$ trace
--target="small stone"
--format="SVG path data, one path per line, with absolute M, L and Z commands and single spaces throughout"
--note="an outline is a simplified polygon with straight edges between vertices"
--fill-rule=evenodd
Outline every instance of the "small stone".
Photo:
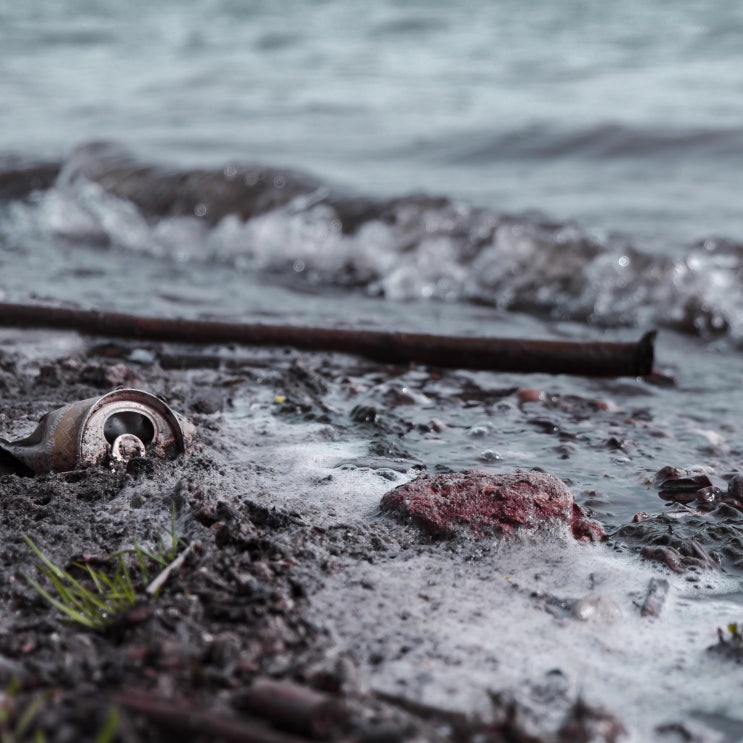
M 737 499 L 743 499 L 743 476 L 739 475 L 735 475 L 728 481 L 728 493 L 729 497 Z
M 621 617 L 621 610 L 617 604 L 612 599 L 602 596 L 588 596 L 576 601 L 571 608 L 571 614 L 573 618 L 586 622 L 591 621 L 599 622 L 603 625 L 613 623 Z
M 520 403 L 526 403 L 543 402 L 546 400 L 546 396 L 545 392 L 537 389 L 530 389 L 520 389 L 517 393 L 517 397 Z
M 655 476 L 653 482 L 653 486 L 660 491 L 661 497 L 668 499 L 678 499 L 678 497 L 672 498 L 671 494 L 680 493 L 695 493 L 699 490 L 713 485 L 708 476 L 703 473 L 684 470 L 669 466 L 665 466 Z
M 436 536 L 451 536 L 464 527 L 477 537 L 494 533 L 504 535 L 518 529 L 535 529 L 559 523 L 568 524 L 575 538 L 596 541 L 603 538 L 604 530 L 600 523 L 589 518 L 574 501 L 571 492 L 559 478 L 541 472 L 518 472 L 511 474 L 495 474 L 473 471 L 447 473 L 421 476 L 385 494 L 381 502 L 382 511 L 393 511 L 411 518 L 425 531 Z

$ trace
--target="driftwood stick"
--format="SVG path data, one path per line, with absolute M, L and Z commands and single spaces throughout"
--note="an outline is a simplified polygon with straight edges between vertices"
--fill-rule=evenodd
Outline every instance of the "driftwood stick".
M 135 316 L 126 314 L 22 304 L 0 303 L 0 326 L 73 330 L 85 334 L 141 340 L 203 344 L 236 344 L 252 346 L 289 346 L 301 350 L 342 352 L 363 356 L 383 363 L 419 363 L 442 367 L 530 373 L 569 374 L 584 376 L 645 376 L 653 370 L 655 330 L 647 333 L 637 343 L 555 341 L 433 335 L 413 333 L 237 323 Z
M 132 689 L 120 691 L 112 696 L 113 703 L 146 717 L 161 728 L 171 733 L 181 733 L 188 739 L 195 735 L 202 735 L 209 740 L 220 740 L 232 743 L 309 743 L 309 739 L 287 734 L 264 727 L 259 723 L 229 715 L 222 709 L 200 709 L 191 701 L 170 702 L 156 699 L 148 692 Z
M 641 608 L 641 616 L 646 617 L 658 617 L 663 609 L 670 587 L 668 580 L 659 578 L 651 578 L 648 587 L 644 602 Z
M 194 549 L 196 542 L 191 542 L 173 561 L 166 566 L 146 588 L 146 593 L 151 596 L 157 596 L 162 588 L 169 579 L 172 573 L 177 572 Z
M 348 721 L 348 713 L 341 701 L 329 695 L 304 686 L 285 681 L 279 681 L 268 678 L 257 678 L 243 695 L 242 702 L 254 714 L 270 721 L 279 728 L 292 732 L 314 737 L 323 738 Z

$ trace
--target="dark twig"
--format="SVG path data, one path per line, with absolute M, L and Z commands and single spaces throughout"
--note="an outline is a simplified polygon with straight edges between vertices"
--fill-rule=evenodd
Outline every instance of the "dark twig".
M 644 602 L 641 608 L 641 616 L 658 618 L 664 606 L 670 587 L 669 582 L 665 579 L 651 578 L 648 587 Z
M 569 374 L 584 376 L 642 376 L 650 373 L 653 365 L 655 331 L 648 332 L 637 343 L 584 342 L 445 336 L 399 332 L 320 328 L 142 317 L 125 314 L 21 304 L 0 303 L 0 326 L 72 330 L 87 334 L 143 340 L 205 344 L 232 343 L 253 346 L 290 346 L 301 350 L 346 352 L 386 363 L 419 363 L 442 367 L 532 373 Z
M 274 731 L 264 727 L 259 723 L 227 714 L 221 709 L 200 709 L 191 701 L 169 702 L 158 700 L 147 692 L 131 689 L 114 694 L 112 702 L 132 712 L 145 716 L 159 727 L 171 733 L 183 733 L 187 739 L 195 735 L 204 735 L 210 740 L 222 740 L 231 743 L 309 743 L 309 739 Z
M 308 687 L 284 681 L 279 681 L 267 678 L 257 678 L 243 695 L 243 702 L 253 714 L 270 721 L 281 729 L 313 737 L 326 737 L 331 731 L 339 728 L 348 721 L 348 714 L 343 704 L 336 698 Z

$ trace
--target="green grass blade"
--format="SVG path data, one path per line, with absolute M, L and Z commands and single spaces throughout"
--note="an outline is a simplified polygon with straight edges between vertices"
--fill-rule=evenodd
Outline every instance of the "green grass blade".
M 112 707 L 103 726 L 96 736 L 95 743 L 113 743 L 116 737 L 120 717 L 118 708 Z
M 50 594 L 37 582 L 28 576 L 26 578 L 33 588 L 49 603 L 75 621 L 88 627 L 93 628 L 97 626 L 91 619 L 82 612 L 78 611 L 55 598 Z
M 104 577 L 100 571 L 96 570 L 89 565 L 79 567 L 84 567 L 94 584 L 96 589 L 100 595 L 104 594 L 103 582 L 100 578 Z
M 140 547 L 136 540 L 134 542 L 134 551 L 139 567 L 141 577 L 144 583 L 149 583 L 149 573 L 146 562 L 144 551 Z
M 38 712 L 48 699 L 47 695 L 42 695 L 33 700 L 26 708 L 20 718 L 15 728 L 14 733 L 16 739 L 20 740 L 25 736 Z
M 93 614 L 97 612 L 109 613 L 111 608 L 106 595 L 98 596 L 92 591 L 84 587 L 75 580 L 72 586 L 67 585 L 59 579 L 52 575 L 48 575 L 48 577 L 53 584 L 62 601 L 66 604 L 84 613 Z
M 64 577 L 64 572 L 52 562 L 46 556 L 34 543 L 28 536 L 24 534 L 23 537 L 27 544 L 37 556 L 41 562 L 51 573 L 60 577 Z

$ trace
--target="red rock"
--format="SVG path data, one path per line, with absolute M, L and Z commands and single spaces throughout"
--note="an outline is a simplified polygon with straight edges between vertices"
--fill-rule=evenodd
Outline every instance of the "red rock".
M 473 471 L 458 473 L 424 475 L 385 494 L 381 502 L 382 511 L 393 511 L 410 518 L 428 533 L 440 536 L 449 536 L 465 528 L 478 537 L 487 534 L 506 534 L 517 529 L 531 530 L 559 523 L 568 525 L 576 539 L 600 540 L 605 535 L 601 524 L 587 517 L 583 511 L 574 501 L 571 493 L 563 481 L 549 474 L 537 472 L 518 472 L 511 474 L 493 474 Z

